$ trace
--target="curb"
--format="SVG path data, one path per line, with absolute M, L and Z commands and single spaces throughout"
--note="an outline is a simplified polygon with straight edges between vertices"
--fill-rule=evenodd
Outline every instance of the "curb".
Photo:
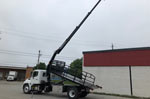
M 125 95 L 119 94 L 107 93 L 103 93 L 95 92 L 91 92 L 92 94 L 105 95 L 113 96 L 124 97 L 128 98 L 141 99 L 150 99 L 150 97 L 141 97 L 135 96 Z

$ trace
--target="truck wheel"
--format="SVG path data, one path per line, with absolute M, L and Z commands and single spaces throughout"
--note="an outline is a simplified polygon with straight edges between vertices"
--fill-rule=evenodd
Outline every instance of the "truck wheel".
M 84 92 L 86 91 L 82 92 L 81 91 L 80 98 L 86 97 L 88 94 L 88 92 Z
M 78 99 L 79 95 L 78 89 L 76 87 L 72 87 L 68 89 L 67 94 L 69 99 Z
M 27 85 L 26 83 L 23 87 L 23 91 L 25 94 L 29 94 L 30 92 L 28 83 Z

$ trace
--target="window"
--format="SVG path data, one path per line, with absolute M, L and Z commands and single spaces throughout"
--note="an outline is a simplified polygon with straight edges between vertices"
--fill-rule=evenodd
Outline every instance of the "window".
M 44 71 L 43 76 L 44 77 L 46 77 L 46 73 Z
M 38 76 L 38 72 L 36 71 L 34 72 L 33 73 L 33 78 L 37 76 Z

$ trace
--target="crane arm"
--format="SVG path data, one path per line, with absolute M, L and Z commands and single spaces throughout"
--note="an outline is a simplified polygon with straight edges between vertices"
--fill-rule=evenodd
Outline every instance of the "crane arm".
M 50 72 L 50 69 L 53 62 L 57 54 L 59 54 L 70 40 L 79 29 L 85 21 L 93 11 L 97 6 L 100 2 L 102 0 L 99 0 L 90 11 L 89 13 L 88 11 L 88 13 L 80 23 L 77 27 L 76 25 L 76 27 L 69 36 L 57 50 L 56 50 L 51 58 L 51 60 L 50 60 L 48 65 L 47 68 L 47 74 L 51 73 Z

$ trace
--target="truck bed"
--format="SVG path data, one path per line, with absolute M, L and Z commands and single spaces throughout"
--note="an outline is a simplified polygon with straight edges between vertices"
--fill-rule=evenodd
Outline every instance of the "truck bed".
M 89 73 L 84 71 L 79 75 L 77 72 L 77 70 L 72 70 L 68 68 L 64 67 L 56 66 L 52 66 L 51 68 L 51 72 L 63 78 L 65 78 L 65 79 L 77 84 L 87 87 L 93 90 L 93 89 L 102 88 L 100 86 L 96 85 L 94 85 L 95 80 L 95 76 Z

